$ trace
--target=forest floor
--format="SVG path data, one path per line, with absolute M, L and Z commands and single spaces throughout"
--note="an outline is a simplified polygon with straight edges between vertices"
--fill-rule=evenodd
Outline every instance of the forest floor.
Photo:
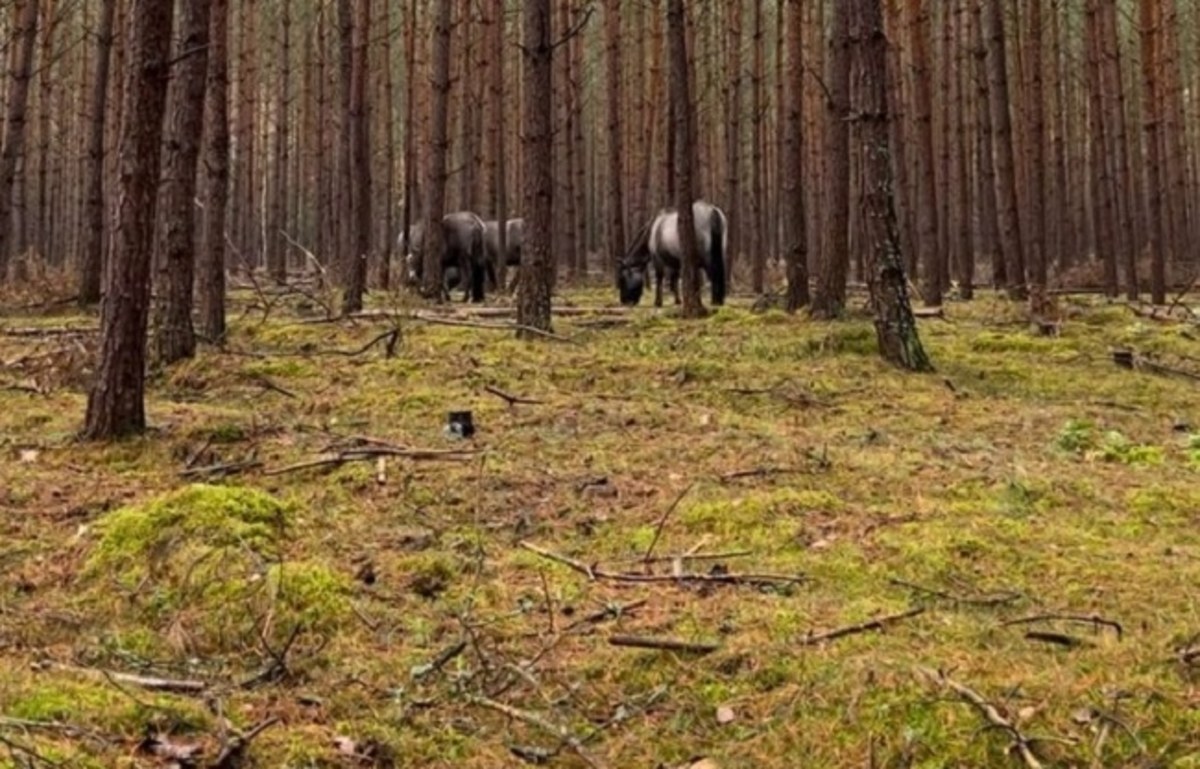
M 314 323 L 294 297 L 281 298 L 265 320 L 251 293 L 237 292 L 228 345 L 150 377 L 147 437 L 108 445 L 78 444 L 96 317 L 28 314 L 0 319 L 0 767 L 191 765 L 499 767 L 541 762 L 556 766 L 660 767 L 1200 766 L 1200 330 L 1190 321 L 1158 321 L 1095 297 L 1063 298 L 1060 333 L 1044 337 L 1021 320 L 1023 310 L 990 294 L 919 324 L 937 373 L 908 375 L 881 363 L 866 319 L 823 324 L 735 302 L 703 322 L 679 322 L 670 307 L 556 317 L 557 339 L 519 343 L 509 329 L 460 327 L 407 318 Z M 472 410 L 478 434 L 464 442 L 443 434 L 448 411 Z M 1112 350 L 1122 346 L 1165 368 L 1114 366 Z M 684 650 L 621 645 L 623 636 L 688 642 Z M 569 294 L 578 308 L 612 305 L 608 291 Z M 511 404 L 487 387 L 534 402 Z

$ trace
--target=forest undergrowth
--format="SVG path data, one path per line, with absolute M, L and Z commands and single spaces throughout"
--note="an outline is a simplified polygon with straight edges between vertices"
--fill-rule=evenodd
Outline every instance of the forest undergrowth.
M 150 376 L 148 436 L 111 445 L 79 444 L 96 318 L 58 307 L 0 323 L 0 766 L 455 766 L 757 767 L 1142 766 L 1200 767 L 1200 381 L 1200 329 L 1187 316 L 1156 319 L 1096 297 L 1062 298 L 1059 325 L 1030 329 L 1020 307 L 990 295 L 919 322 L 937 373 L 910 376 L 880 363 L 866 318 L 821 324 L 736 301 L 703 322 L 679 322 L 673 308 L 614 311 L 609 291 L 568 294 L 574 313 L 555 318 L 556 338 L 519 343 L 502 317 L 419 317 L 375 294 L 370 318 L 325 323 L 306 299 L 237 292 L 227 346 Z M 477 434 L 458 441 L 445 432 L 448 411 L 471 410 Z

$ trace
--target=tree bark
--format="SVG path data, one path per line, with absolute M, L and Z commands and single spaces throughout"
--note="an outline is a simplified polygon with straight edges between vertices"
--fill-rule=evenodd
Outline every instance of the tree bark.
M 686 33 L 686 18 L 682 0 L 667 0 L 667 27 L 671 92 L 670 97 L 674 107 L 675 120 L 671 128 L 676 138 L 674 163 L 675 191 L 674 205 L 677 211 L 682 266 L 682 300 L 681 315 L 685 318 L 699 318 L 707 314 L 700 296 L 700 272 L 693 211 L 693 205 L 696 200 L 695 167 L 695 135 L 692 129 L 694 115 L 690 99 L 689 74 Z
M 211 0 L 209 47 L 207 57 L 204 166 L 205 170 L 204 202 L 205 206 L 203 246 L 197 266 L 201 332 L 211 344 L 220 344 L 226 334 L 225 311 L 226 228 L 230 173 L 229 91 L 228 60 L 229 0 Z
M 939 233 L 938 215 L 939 211 L 936 184 L 931 87 L 933 75 L 929 55 L 930 15 L 928 0 L 912 0 L 913 4 L 909 27 L 917 134 L 916 155 L 916 174 L 917 244 L 924 258 L 918 261 L 923 272 L 922 294 L 926 304 L 933 306 L 940 305 L 943 287 L 942 277 L 945 261 L 945 255 Z
M 1011 299 L 1024 300 L 1027 295 L 1024 256 L 1018 214 L 1017 184 L 1010 113 L 1007 62 L 1001 0 L 980 0 L 983 4 L 983 33 L 986 41 L 990 107 L 995 165 L 996 191 L 1001 249 L 1003 253 L 1008 281 L 1007 290 Z
M 728 94 L 724 110 L 727 117 L 726 138 L 726 183 L 730 230 L 727 272 L 731 283 L 734 279 L 735 267 L 743 252 L 744 239 L 741 235 L 745 229 L 742 219 L 744 193 L 741 180 L 742 152 L 742 106 L 744 102 L 742 91 L 742 14 L 742 2 L 728 3 L 729 14 L 727 39 L 728 57 Z
M 875 325 L 881 357 L 894 365 L 913 371 L 928 371 L 933 369 L 921 343 L 909 300 L 893 202 L 886 85 L 887 40 L 884 34 L 881 0 L 853 0 L 855 13 L 852 37 L 856 42 L 858 58 L 853 93 L 855 98 L 854 113 L 860 122 L 856 151 L 861 157 L 863 217 L 867 244 L 864 268 L 875 319 Z
M 101 347 L 95 379 L 89 394 L 83 438 L 91 440 L 105 440 L 145 431 L 144 389 L 146 354 L 146 332 L 150 295 L 149 272 L 152 252 L 163 121 L 167 91 L 174 3 L 151 0 L 136 0 L 132 8 L 124 108 L 121 135 L 119 200 L 111 266 L 106 275 L 106 294 L 101 313 Z
M 1047 310 L 1047 261 L 1045 252 L 1047 223 L 1046 197 L 1046 136 L 1043 79 L 1043 43 L 1042 2 L 1027 5 L 1028 33 L 1026 38 L 1027 64 L 1029 74 L 1027 145 L 1028 153 L 1029 190 L 1028 221 L 1030 231 L 1027 235 L 1028 248 L 1028 281 L 1030 292 L 1030 311 L 1036 317 L 1043 317 Z
M 539 336 L 527 329 L 551 330 L 551 290 L 555 265 L 551 253 L 553 230 L 553 90 L 551 0 L 524 0 L 523 68 L 524 90 L 522 133 L 524 172 L 523 207 L 526 212 L 526 224 L 519 278 L 517 317 L 519 337 L 530 338 Z M 501 231 L 506 230 L 506 223 L 500 222 Z
M 764 226 L 767 218 L 766 211 L 765 163 L 764 159 L 765 137 L 764 119 L 766 108 L 764 93 L 764 53 L 765 39 L 763 12 L 763 0 L 753 0 L 752 72 L 751 77 L 752 102 L 751 117 L 752 132 L 751 155 L 751 172 L 752 180 L 750 221 L 752 228 L 751 242 L 752 291 L 756 294 L 764 293 L 766 254 L 769 241 L 768 231 Z
M 608 192 L 607 208 L 609 228 L 609 267 L 611 273 L 627 247 L 624 215 L 623 176 L 624 163 L 622 141 L 623 124 L 622 113 L 624 106 L 622 99 L 621 0 L 607 0 L 605 9 L 607 42 L 608 128 Z
M 1117 207 L 1115 186 L 1111 170 L 1116 161 L 1106 150 L 1110 145 L 1108 134 L 1111 129 L 1104 119 L 1107 103 L 1104 92 L 1103 38 L 1099 4 L 1101 0 L 1087 0 L 1085 8 L 1085 30 L 1086 70 L 1088 85 L 1088 103 L 1090 163 L 1091 215 L 1094 248 L 1103 266 L 1104 287 L 1106 295 L 1114 298 L 1119 292 L 1119 282 L 1117 249 L 1119 240 L 1114 231 L 1117 225 Z
M 368 108 L 367 100 L 368 50 L 370 35 L 370 0 L 356 0 L 352 29 L 351 76 L 348 122 L 349 134 L 350 177 L 347 181 L 350 195 L 350 209 L 353 234 L 349 268 L 342 306 L 343 313 L 348 314 L 362 310 L 371 242 L 371 181 Z
M 827 65 L 828 99 L 825 164 L 827 219 L 824 227 L 826 236 L 822 252 L 823 258 L 812 306 L 812 315 L 817 318 L 832 319 L 840 316 L 845 304 L 847 274 L 849 269 L 850 143 L 850 88 L 852 47 L 851 34 L 851 15 L 853 10 L 849 2 L 837 2 L 834 7 Z
M 429 148 L 423 219 L 424 262 L 422 276 L 422 293 L 427 297 L 442 297 L 442 259 L 444 248 L 444 236 L 441 221 L 445 213 L 445 202 L 447 183 L 448 123 L 451 42 L 450 38 L 451 2 L 437 3 L 433 41 L 431 116 L 427 144 Z M 462 279 L 469 280 L 465 274 Z
M 1146 163 L 1149 188 L 1147 198 L 1148 234 L 1151 265 L 1151 302 L 1157 305 L 1165 304 L 1165 267 L 1164 248 L 1168 241 L 1163 213 L 1162 138 L 1160 128 L 1163 124 L 1161 83 L 1159 76 L 1161 49 L 1161 18 L 1158 0 L 1139 0 L 1139 20 L 1141 45 L 1142 93 L 1142 115 L 1146 149 Z
M 291 0 L 280 0 L 279 14 L 281 45 L 279 66 L 279 79 L 276 85 L 275 117 L 276 121 L 273 140 L 271 172 L 272 190 L 268 203 L 269 213 L 266 231 L 266 262 L 269 275 L 277 285 L 285 285 L 287 281 L 287 244 L 281 232 L 286 226 L 288 196 L 289 192 L 288 167 L 288 154 L 290 130 L 290 92 Z
M 0 150 L 0 281 L 6 280 L 14 244 L 13 231 L 13 213 L 16 176 L 26 137 L 26 116 L 30 83 L 32 75 L 38 16 L 38 0 L 23 0 L 14 9 L 15 29 L 10 42 L 10 82 L 7 96 L 7 111 L 4 126 L 3 144 Z
M 107 101 L 116 0 L 101 0 L 100 16 L 96 30 L 95 52 L 96 66 L 90 101 L 89 130 L 84 175 L 84 207 L 79 236 L 80 262 L 80 283 L 79 304 L 85 307 L 100 302 L 103 264 L 105 223 L 104 169 L 105 153 L 105 109 Z
M 170 87 L 171 112 L 167 129 L 161 196 L 158 268 L 156 284 L 158 298 L 155 307 L 154 349 L 159 362 L 166 365 L 195 355 L 195 337 L 192 320 L 193 280 L 196 259 L 194 206 L 200 144 L 202 136 L 210 9 L 210 0 L 190 0 L 182 5 L 177 59 Z
M 784 94 L 785 104 L 781 177 L 783 202 L 781 206 L 784 219 L 785 257 L 787 265 L 787 311 L 793 313 L 810 301 L 807 268 L 807 238 L 805 228 L 804 186 L 802 182 L 804 151 L 803 78 L 795 76 L 790 78 Z M 801 0 L 786 0 L 786 46 L 787 72 L 798 73 L 803 72 L 803 8 Z

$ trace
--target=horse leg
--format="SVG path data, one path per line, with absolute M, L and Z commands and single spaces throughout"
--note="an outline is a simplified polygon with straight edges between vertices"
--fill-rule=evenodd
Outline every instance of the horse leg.
M 670 273 L 670 284 L 675 303 L 677 305 L 681 304 L 681 296 L 679 291 L 680 271 L 672 269 Z
M 664 268 L 658 264 L 654 264 L 655 290 L 655 296 L 654 307 L 662 307 L 662 285 Z

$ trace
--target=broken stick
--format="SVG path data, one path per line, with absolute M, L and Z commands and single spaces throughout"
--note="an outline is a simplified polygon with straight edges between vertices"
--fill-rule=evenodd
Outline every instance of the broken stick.
M 852 635 L 884 629 L 888 625 L 923 614 L 925 611 L 925 607 L 915 607 L 904 612 L 816 634 L 810 633 L 800 641 L 800 645 L 809 646 Z
M 719 643 L 705 642 L 691 642 L 673 638 L 656 638 L 618 635 L 609 637 L 609 644 L 616 646 L 666 650 L 702 654 L 712 653 L 720 648 Z
M 993 705 L 972 689 L 947 677 L 939 671 L 918 666 L 917 671 L 932 682 L 949 689 L 980 711 L 989 724 L 1010 734 L 1014 742 L 1014 746 L 1028 769 L 1042 769 L 1043 765 L 1030 746 L 1031 741 L 1019 731 L 1015 725 L 1010 721 Z

